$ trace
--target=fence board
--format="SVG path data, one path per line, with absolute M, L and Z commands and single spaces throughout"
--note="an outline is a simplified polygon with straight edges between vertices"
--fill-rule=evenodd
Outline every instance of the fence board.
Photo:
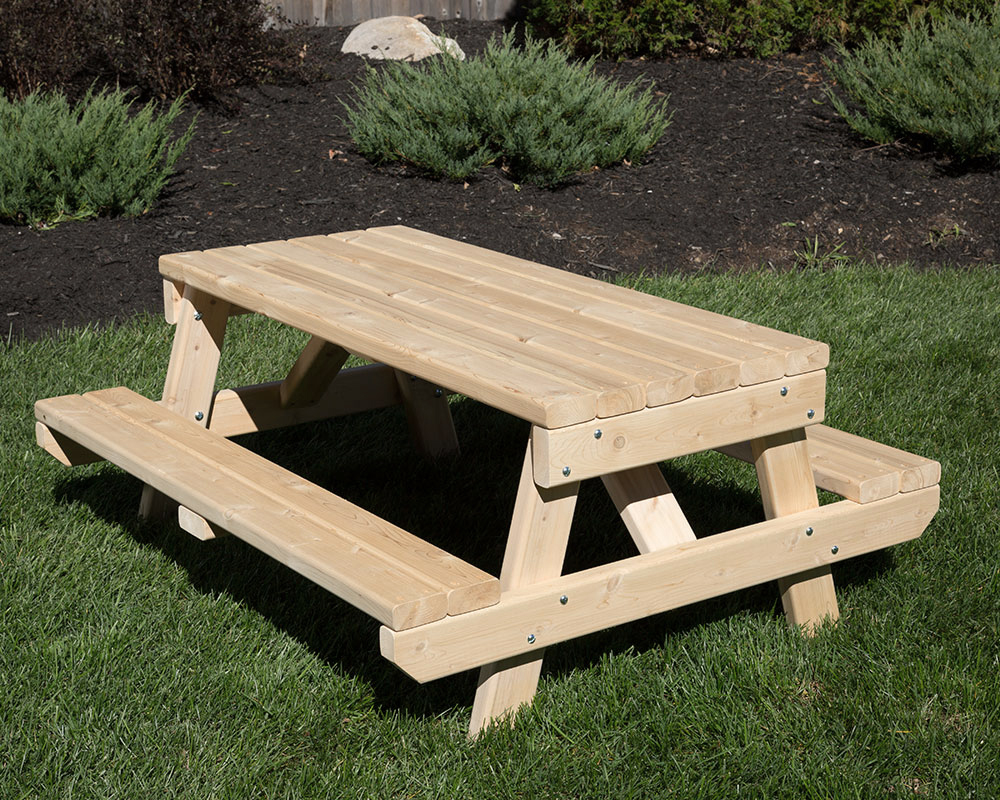
M 514 7 L 516 0 L 278 0 L 275 5 L 279 14 L 294 23 L 325 26 L 343 26 L 354 25 L 366 20 L 388 15 L 422 15 L 439 19 L 457 19 L 490 20 L 503 19 Z

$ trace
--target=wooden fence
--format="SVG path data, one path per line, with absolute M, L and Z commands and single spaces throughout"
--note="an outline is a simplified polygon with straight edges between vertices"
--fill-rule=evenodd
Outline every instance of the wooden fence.
M 297 23 L 325 26 L 342 26 L 353 25 L 369 19 L 392 15 L 415 16 L 419 14 L 440 19 L 496 20 L 504 18 L 516 5 L 517 0 L 273 0 L 280 14 Z

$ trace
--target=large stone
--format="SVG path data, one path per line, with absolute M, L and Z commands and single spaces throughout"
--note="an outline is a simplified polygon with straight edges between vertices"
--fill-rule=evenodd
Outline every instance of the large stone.
M 461 60 L 466 56 L 455 40 L 435 36 L 427 27 L 414 18 L 401 16 L 389 16 L 363 22 L 350 33 L 342 47 L 342 52 L 356 54 L 372 59 L 380 60 L 384 59 L 414 61 L 445 52 Z

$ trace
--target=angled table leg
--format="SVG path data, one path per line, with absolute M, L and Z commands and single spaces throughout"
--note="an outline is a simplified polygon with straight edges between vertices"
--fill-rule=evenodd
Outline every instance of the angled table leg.
M 337 376 L 349 357 L 349 353 L 340 346 L 330 343 L 313 335 L 280 386 L 279 393 L 281 408 L 288 408 L 306 406 L 316 403 L 323 395 Z
M 162 400 L 163 406 L 206 427 L 208 426 L 220 355 L 230 308 L 230 304 L 187 285 L 176 311 L 176 327 Z M 147 485 L 143 491 L 139 514 L 143 518 L 154 518 L 163 514 L 166 507 L 165 498 Z
M 687 541 L 692 541 L 696 538 L 692 529 L 658 466 L 654 464 L 602 476 L 602 481 L 640 552 L 644 554 Z
M 400 371 L 395 370 L 396 377 L 413 440 L 420 452 L 432 459 L 458 454 L 459 446 L 446 393 L 440 388 L 428 382 Z
M 818 499 L 808 454 L 805 430 L 801 429 L 754 440 L 751 445 L 766 516 L 769 519 L 818 507 Z M 828 565 L 779 579 L 779 587 L 786 616 L 792 625 L 801 626 L 808 634 L 825 620 L 835 621 L 839 614 L 831 571 Z
M 543 489 L 534 483 L 531 449 L 529 442 L 523 466 L 500 578 L 502 592 L 558 576 L 561 572 L 579 488 L 579 481 L 550 489 Z M 468 734 L 473 737 L 496 720 L 512 717 L 520 706 L 530 703 L 535 693 L 540 674 L 544 651 L 534 651 L 525 655 L 482 666 Z

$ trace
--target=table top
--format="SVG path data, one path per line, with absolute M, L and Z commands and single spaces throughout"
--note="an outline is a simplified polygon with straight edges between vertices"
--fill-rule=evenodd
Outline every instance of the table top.
M 258 312 L 339 345 L 357 355 L 386 364 L 551 429 L 654 407 L 826 368 L 830 352 L 826 344 L 402 226 L 389 227 L 166 255 L 160 258 L 161 274 L 248 310 Z

